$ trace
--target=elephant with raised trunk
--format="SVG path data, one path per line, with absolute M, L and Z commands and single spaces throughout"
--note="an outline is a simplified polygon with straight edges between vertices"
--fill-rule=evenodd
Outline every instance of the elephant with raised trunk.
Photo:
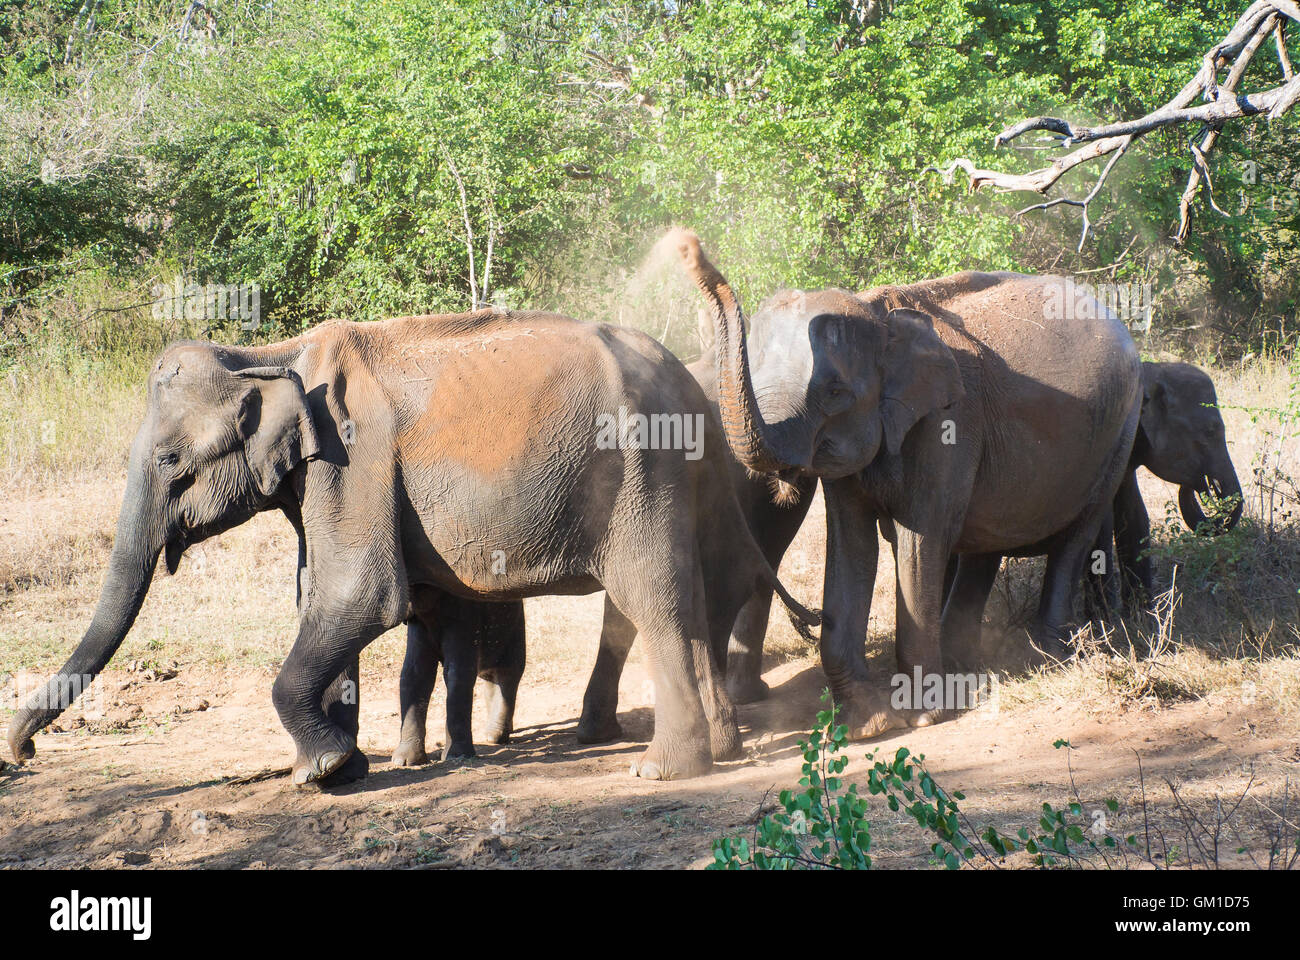
M 828 510 L 821 661 L 852 737 L 866 738 L 900 726 L 933 723 L 946 713 L 914 704 L 900 711 L 868 683 L 864 644 L 877 561 L 877 524 L 893 546 L 897 576 L 896 662 L 902 675 L 942 676 L 946 659 L 957 661 L 978 638 L 983 605 L 1002 553 L 1046 554 L 1049 562 L 1035 630 L 1040 645 L 1064 651 L 1063 630 L 1071 615 L 1073 590 L 1126 468 L 1140 412 L 1140 363 L 1125 325 L 1098 303 L 1075 319 L 1055 311 L 1064 278 L 969 273 L 855 294 L 845 290 L 787 291 L 770 298 L 759 310 L 766 335 L 751 365 L 741 308 L 725 279 L 704 256 L 695 235 L 681 230 L 669 239 L 716 314 L 719 408 L 728 443 L 743 466 L 784 478 L 821 477 Z M 950 600 L 944 605 L 944 571 L 951 553 L 963 555 Z
M 726 531 L 729 563 L 750 576 L 749 590 L 768 582 L 807 625 L 819 620 L 789 597 L 746 530 L 728 475 L 730 458 L 698 385 L 675 356 L 638 331 L 545 314 L 481 312 L 454 316 L 412 317 L 373 323 L 331 322 L 288 341 L 254 349 L 185 342 L 166 348 L 149 374 L 147 414 L 131 446 L 126 493 L 106 578 L 91 626 L 58 675 L 13 717 L 9 747 L 18 758 L 34 755 L 33 736 L 69 705 L 58 697 L 70 676 L 97 675 L 121 643 L 141 607 L 160 553 L 174 571 L 186 548 L 266 510 L 281 509 L 300 532 L 299 633 L 271 690 L 274 706 L 297 748 L 292 777 L 300 784 L 321 780 L 355 763 L 358 653 L 381 633 L 414 617 L 435 616 L 440 596 L 496 601 L 605 590 L 614 608 L 645 636 L 656 693 L 654 737 L 633 772 L 655 780 L 698 775 L 742 749 L 733 706 L 720 680 L 727 631 L 744 597 L 728 612 L 704 592 L 705 529 Z M 703 434 L 695 451 L 646 443 L 635 433 L 601 439 L 611 418 L 699 424 Z

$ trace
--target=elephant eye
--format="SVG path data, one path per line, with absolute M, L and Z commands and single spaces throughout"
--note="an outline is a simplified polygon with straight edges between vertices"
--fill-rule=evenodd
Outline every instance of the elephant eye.
M 172 452 L 160 454 L 156 457 L 156 463 L 161 468 L 169 468 L 175 466 L 179 460 L 178 454 Z

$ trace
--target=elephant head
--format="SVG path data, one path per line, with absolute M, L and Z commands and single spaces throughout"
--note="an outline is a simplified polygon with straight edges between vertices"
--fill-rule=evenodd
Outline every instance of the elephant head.
M 837 289 L 810 292 L 784 291 L 766 300 L 755 316 L 754 330 L 760 331 L 751 368 L 742 313 L 728 282 L 705 257 L 693 232 L 678 230 L 669 235 L 689 273 L 712 306 L 715 319 L 719 409 L 729 443 L 737 459 L 752 471 L 789 477 L 802 474 L 834 479 L 862 471 L 882 449 L 897 455 L 910 429 L 925 415 L 958 401 L 965 393 L 954 353 L 941 341 L 930 318 L 917 310 L 895 308 Z
M 1234 527 L 1242 512 L 1241 488 L 1226 445 L 1225 431 L 1212 381 L 1203 371 L 1189 364 L 1144 362 L 1142 366 L 1143 395 L 1140 425 L 1134 448 L 1133 458 L 1163 480 L 1179 485 L 1179 505 L 1184 520 L 1193 531 L 1206 519 L 1198 495 L 1210 492 L 1217 498 L 1236 497 L 1235 504 L 1227 517 L 1217 518 L 1216 533 Z
M 62 669 L 14 715 L 7 738 L 16 760 L 34 756 L 33 735 L 55 719 L 107 664 L 134 622 L 146 594 L 160 553 L 169 572 L 174 572 L 186 547 L 233 527 L 270 505 L 284 477 L 300 462 L 318 455 L 319 447 L 301 381 L 291 369 L 281 366 L 251 366 L 247 354 L 199 343 L 181 343 L 166 349 L 149 375 L 146 416 L 133 441 L 129 455 L 127 484 L 104 584 L 90 626 Z

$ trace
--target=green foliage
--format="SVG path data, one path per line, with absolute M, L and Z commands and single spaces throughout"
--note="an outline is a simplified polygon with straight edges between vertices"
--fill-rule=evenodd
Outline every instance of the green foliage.
M 670 222 L 700 228 L 748 302 L 784 285 L 862 287 L 967 268 L 1080 270 L 1121 260 L 1115 279 L 1141 275 L 1177 301 L 1186 274 L 1199 274 L 1239 336 L 1287 338 L 1300 269 L 1295 238 L 1300 205 L 1285 194 L 1299 170 L 1293 127 L 1227 127 L 1217 152 L 1216 196 L 1235 199 L 1237 216 L 1198 222 L 1191 257 L 1171 255 L 1165 240 L 1188 161 L 1183 132 L 1153 133 L 1117 171 L 1099 208 L 1095 245 L 1075 256 L 1076 219 L 1069 208 L 1017 221 L 1010 201 L 944 186 L 926 167 L 957 156 L 1005 165 L 990 136 L 1012 119 L 1046 111 L 1102 120 L 1134 115 L 1176 92 L 1240 10 L 1237 1 L 1205 0 L 1172 8 L 1159 0 L 1039 0 L 1011 5 L 962 0 L 903 0 L 879 5 L 725 0 L 633 5 L 591 0 L 555 5 L 502 0 L 209 3 L 201 10 L 179 0 L 14 0 L 0 8 L 0 106 L 8 117 L 0 173 L 0 325 L 14 330 L 16 313 L 65 296 L 69 276 L 89 263 L 119 278 L 115 309 L 178 273 L 197 282 L 261 283 L 265 336 L 278 336 L 329 316 L 365 317 L 469 307 L 471 299 L 566 310 L 593 319 L 621 320 L 622 275 Z M 242 332 L 215 325 L 208 334 L 232 339 Z
M 1017 851 L 1024 851 L 1036 867 L 1080 866 L 1099 858 L 1108 867 L 1115 852 L 1143 857 L 1136 835 L 1121 838 L 1108 830 L 1106 817 L 1119 811 L 1119 802 L 1110 797 L 1089 817 L 1077 798 L 1061 810 L 1045 802 L 1036 826 L 1020 828 L 1014 838 L 990 825 L 978 834 L 957 805 L 965 795 L 944 790 L 926 768 L 924 755 L 915 755 L 901 746 L 890 760 L 876 760 L 874 751 L 865 755 L 870 764 L 865 797 L 854 783 L 845 784 L 847 727 L 835 722 L 839 707 L 821 710 L 807 740 L 798 741 L 804 759 L 798 790 L 782 790 L 778 797 L 779 812 L 761 817 L 750 837 L 721 837 L 712 842 L 713 870 L 871 869 L 871 826 L 868 816 L 868 796 L 881 796 L 892 813 L 903 813 L 936 839 L 930 848 L 935 862 L 952 871 L 977 859 L 994 868 Z M 1054 747 L 1070 749 L 1068 740 L 1055 740 Z M 823 690 L 822 702 L 830 702 L 830 690 Z
M 744 838 L 721 838 L 713 844 L 715 860 L 709 869 L 788 869 L 816 867 L 843 869 L 868 869 L 871 865 L 870 825 L 866 817 L 867 799 L 859 795 L 855 783 L 844 788 L 841 777 L 849 759 L 841 754 L 848 742 L 846 726 L 834 724 L 838 707 L 818 712 L 816 728 L 798 746 L 804 756 L 798 790 L 782 790 L 777 798 L 782 811 L 762 818 L 755 829 L 752 841 Z M 829 691 L 823 691 L 823 702 L 829 702 Z

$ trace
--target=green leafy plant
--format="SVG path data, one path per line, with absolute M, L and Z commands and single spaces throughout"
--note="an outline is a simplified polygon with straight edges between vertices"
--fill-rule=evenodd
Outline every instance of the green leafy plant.
M 1108 799 L 1089 817 L 1077 796 L 1062 809 L 1045 802 L 1036 827 L 1021 827 L 1014 838 L 990 826 L 979 833 L 958 807 L 965 794 L 945 790 L 926 768 L 924 754 L 915 755 L 901 746 L 890 760 L 877 760 L 874 751 L 865 756 L 870 763 L 865 796 L 854 783 L 845 784 L 847 726 L 835 722 L 839 707 L 832 706 L 817 713 L 817 725 L 799 745 L 804 756 L 798 790 L 782 790 L 778 796 L 779 811 L 762 817 L 749 837 L 721 837 L 712 842 L 713 861 L 708 870 L 870 869 L 871 825 L 867 815 L 870 796 L 881 796 L 891 811 L 901 811 L 936 838 L 930 849 L 936 861 L 952 871 L 974 861 L 996 868 L 1010 855 L 1023 850 L 1037 867 L 1080 866 L 1098 858 L 1107 866 L 1113 866 L 1111 853 L 1125 850 L 1150 863 L 1149 846 L 1145 857 L 1135 834 L 1121 839 L 1108 831 L 1106 815 L 1118 812 L 1118 800 Z M 1056 740 L 1054 747 L 1070 749 L 1068 740 Z M 830 701 L 829 691 L 823 691 L 823 702 Z

